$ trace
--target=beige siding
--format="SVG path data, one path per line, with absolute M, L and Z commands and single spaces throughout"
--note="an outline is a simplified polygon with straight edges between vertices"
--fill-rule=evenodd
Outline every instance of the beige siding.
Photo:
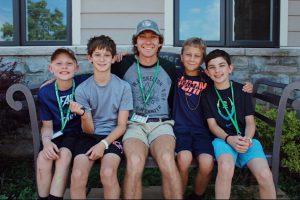
M 288 6 L 288 10 L 289 14 L 288 15 L 288 46 L 295 46 L 299 47 L 300 45 L 300 0 L 289 0 Z
M 164 0 L 151 0 L 153 1 L 145 0 L 81 0 L 81 44 L 86 45 L 87 40 L 92 36 L 101 34 L 105 34 L 110 36 L 114 39 L 117 44 L 127 45 L 131 45 L 131 38 L 137 24 L 137 23 L 143 19 L 152 19 L 156 21 L 163 32 L 164 30 Z

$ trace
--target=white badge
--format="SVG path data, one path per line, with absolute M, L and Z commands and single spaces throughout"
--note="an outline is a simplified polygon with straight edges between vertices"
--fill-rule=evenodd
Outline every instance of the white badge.
M 141 114 L 133 113 L 132 117 L 131 117 L 130 121 L 135 122 L 142 123 L 146 123 L 148 119 L 148 117 L 150 116 Z
M 63 133 L 62 131 L 59 131 L 57 132 L 52 135 L 52 139 L 54 139 L 64 134 Z

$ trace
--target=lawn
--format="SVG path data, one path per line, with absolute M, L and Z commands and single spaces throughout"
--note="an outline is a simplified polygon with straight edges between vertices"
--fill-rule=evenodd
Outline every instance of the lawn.
M 0 199 L 36 199 L 36 194 L 35 181 L 33 160 L 30 158 L 24 158 L 20 159 L 12 158 L 8 158 L 0 157 Z M 289 173 L 286 169 L 281 169 L 280 173 L 279 182 L 279 187 L 288 195 L 290 199 L 300 199 L 300 187 L 299 180 L 300 182 L 299 174 L 293 174 Z M 152 169 L 146 169 L 143 176 L 143 186 L 157 185 L 161 185 L 159 171 Z M 255 182 L 249 180 L 250 175 L 249 170 L 245 168 L 246 169 L 236 170 L 233 182 L 234 185 L 242 185 L 246 187 L 250 184 L 255 184 Z M 88 185 L 89 188 L 94 187 L 102 187 L 98 180 L 98 169 L 96 166 L 91 173 Z M 213 187 L 209 187 L 207 193 L 206 198 L 213 198 Z M 124 169 L 121 168 L 119 171 L 119 178 L 122 183 L 124 173 Z M 194 175 L 194 170 L 192 170 L 190 174 L 190 186 Z M 245 197 L 246 193 L 240 195 L 240 199 L 241 198 Z M 214 179 L 211 182 L 213 185 Z M 186 192 L 189 193 L 190 189 Z

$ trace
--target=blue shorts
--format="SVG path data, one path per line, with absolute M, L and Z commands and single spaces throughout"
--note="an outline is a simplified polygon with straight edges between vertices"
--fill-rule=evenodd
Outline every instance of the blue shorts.
M 213 143 L 214 150 L 216 159 L 217 159 L 223 154 L 230 154 L 234 158 L 235 164 L 236 166 L 240 168 L 247 164 L 249 161 L 255 158 L 259 158 L 266 159 L 266 157 L 263 151 L 262 145 L 261 144 L 258 140 L 254 139 L 252 139 L 253 143 L 252 142 L 253 145 L 249 148 L 247 152 L 243 153 L 239 153 L 237 152 L 228 144 L 222 139 L 218 138 L 215 138 L 212 143 Z
M 190 131 L 186 130 L 188 131 L 175 132 L 176 140 L 176 146 L 175 150 L 177 154 L 181 151 L 186 150 L 192 152 L 194 158 L 201 154 L 205 153 L 214 156 L 214 152 L 212 143 L 212 139 L 209 132 L 208 131 L 204 133 L 197 133 Z

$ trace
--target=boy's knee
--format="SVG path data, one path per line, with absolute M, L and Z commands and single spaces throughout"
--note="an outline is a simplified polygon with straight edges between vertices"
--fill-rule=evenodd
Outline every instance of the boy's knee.
M 79 169 L 73 169 L 72 171 L 71 178 L 72 182 L 76 182 L 81 181 L 87 179 L 88 175 L 89 174 Z
M 188 169 L 190 166 L 193 159 L 192 157 L 180 155 L 177 155 L 177 158 L 176 158 L 179 169 L 184 170 Z
M 117 174 L 116 170 L 111 167 L 103 167 L 105 168 L 101 168 L 100 172 L 101 182 L 108 183 L 112 182 L 111 180 L 116 177 L 116 172 Z
M 224 175 L 229 175 L 233 174 L 234 170 L 235 167 L 233 163 L 226 161 L 220 161 L 222 162 L 218 162 L 218 171 L 222 173 Z
M 61 148 L 60 151 L 60 159 L 69 160 L 71 160 L 72 156 L 72 154 L 70 150 L 66 148 Z

